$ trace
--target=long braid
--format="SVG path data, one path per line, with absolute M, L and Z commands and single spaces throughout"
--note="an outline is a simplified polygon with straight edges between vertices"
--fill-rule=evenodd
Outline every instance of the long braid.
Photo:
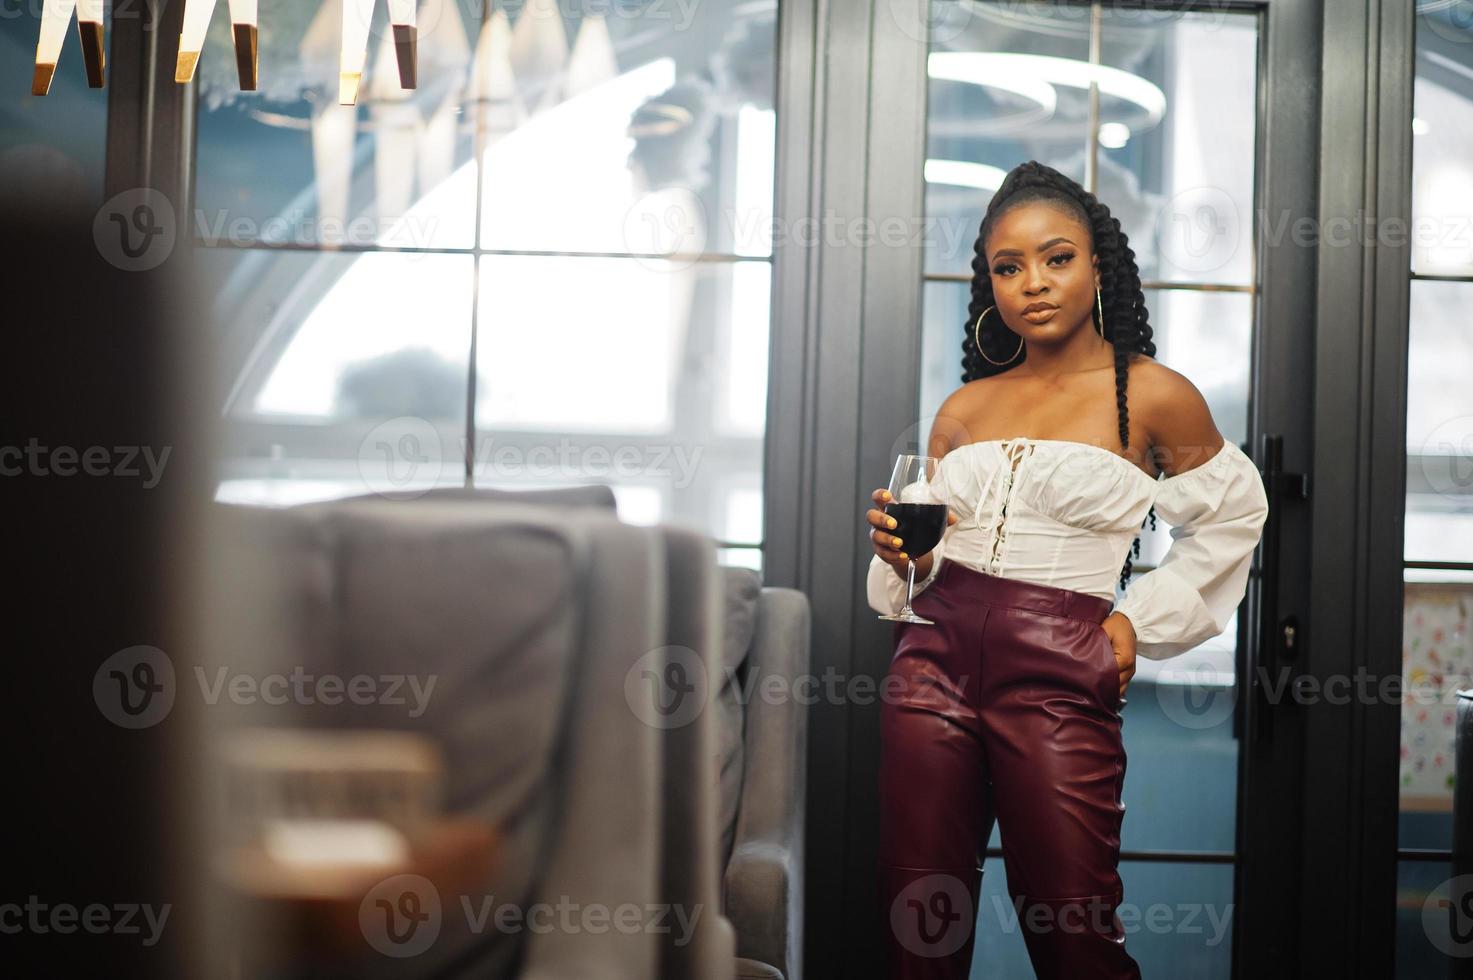
M 970 302 L 962 349 L 962 383 L 1003 373 L 1026 362 L 1026 346 L 1019 352 L 1020 337 L 993 315 L 983 321 L 982 342 L 991 360 L 1004 361 L 1018 352 L 1014 360 L 1001 365 L 991 363 L 978 351 L 972 328 L 979 315 L 995 303 L 985 248 L 990 232 L 1003 214 L 1023 204 L 1041 201 L 1056 205 L 1071 213 L 1090 230 L 1100 276 L 1100 299 L 1104 312 L 1103 336 L 1113 345 L 1119 434 L 1123 450 L 1129 448 L 1128 403 L 1128 366 L 1136 353 L 1154 357 L 1156 352 L 1135 256 L 1119 223 L 1102 202 L 1072 179 L 1038 161 L 1027 161 L 1009 172 L 987 207 L 974 247 Z M 1131 576 L 1133 557 L 1139 558 L 1141 537 L 1137 533 L 1118 580 L 1123 590 Z M 1146 517 L 1152 530 L 1157 529 L 1154 505 Z

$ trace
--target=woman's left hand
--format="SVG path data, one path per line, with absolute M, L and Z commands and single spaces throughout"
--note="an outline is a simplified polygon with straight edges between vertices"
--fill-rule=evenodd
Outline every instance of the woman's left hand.
M 1134 629 L 1128 617 L 1121 613 L 1113 612 L 1102 621 L 1101 625 L 1110 639 L 1120 676 L 1120 702 L 1125 703 L 1125 693 L 1128 685 L 1135 672 L 1136 652 L 1136 638 Z

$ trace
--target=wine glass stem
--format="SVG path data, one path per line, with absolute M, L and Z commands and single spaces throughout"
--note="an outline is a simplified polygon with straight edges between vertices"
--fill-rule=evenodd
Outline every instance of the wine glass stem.
M 905 605 L 906 610 L 910 612 L 913 595 L 916 562 L 914 558 L 910 558 L 907 562 L 908 567 L 907 588 L 907 597 Z

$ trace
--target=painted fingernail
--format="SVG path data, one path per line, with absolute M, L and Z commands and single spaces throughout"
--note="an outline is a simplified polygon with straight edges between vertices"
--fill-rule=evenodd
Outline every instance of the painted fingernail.
M 907 554 L 902 551 L 899 555 L 901 560 L 909 560 Z
M 892 539 L 892 546 L 896 548 L 900 548 L 903 542 L 902 539 L 897 537 Z
M 897 521 L 892 518 L 887 520 L 888 527 L 893 528 L 897 527 Z

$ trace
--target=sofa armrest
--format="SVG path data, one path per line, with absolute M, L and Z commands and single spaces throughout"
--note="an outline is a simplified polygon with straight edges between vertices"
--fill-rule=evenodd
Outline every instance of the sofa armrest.
M 801 980 L 802 870 L 801 846 L 796 850 L 773 843 L 753 841 L 737 844 L 725 872 L 726 916 L 735 929 L 737 956 L 777 967 L 788 980 Z
M 809 677 L 811 611 L 806 596 L 797 590 L 769 587 L 762 589 L 745 690 L 749 692 L 746 710 L 744 780 L 733 849 L 724 878 L 726 914 L 737 931 L 737 955 L 777 966 L 787 980 L 801 980 L 803 843 L 807 757 L 807 706 L 814 693 Z

